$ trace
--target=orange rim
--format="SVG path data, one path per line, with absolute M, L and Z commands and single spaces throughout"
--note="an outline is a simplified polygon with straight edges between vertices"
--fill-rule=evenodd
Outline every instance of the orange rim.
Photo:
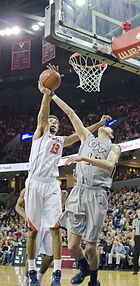
M 69 59 L 69 64 L 73 66 L 74 65 L 80 68 L 86 68 L 84 69 L 88 68 L 92 68 L 103 67 L 107 67 L 107 64 L 106 63 L 102 63 L 95 65 L 89 66 L 85 66 L 81 65 L 71 62 L 71 58 L 72 59 L 76 57 L 81 56 L 81 54 L 77 53 L 75 53 L 71 55 Z

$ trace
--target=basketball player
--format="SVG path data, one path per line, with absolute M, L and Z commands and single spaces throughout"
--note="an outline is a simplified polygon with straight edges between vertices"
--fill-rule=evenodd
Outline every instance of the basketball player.
M 39 88 L 42 93 L 44 93 L 38 117 L 36 130 L 33 136 L 33 139 L 30 156 L 30 168 L 28 177 L 26 181 L 25 208 L 30 229 L 28 233 L 27 244 L 29 274 L 31 281 L 31 285 L 39 286 L 40 285 L 37 279 L 35 262 L 36 242 L 36 237 L 40 226 L 46 227 L 50 227 L 53 241 L 54 270 L 52 276 L 52 286 L 60 286 L 61 270 L 61 239 L 60 230 L 58 225 L 58 221 L 62 212 L 61 203 L 60 187 L 56 179 L 58 175 L 58 164 L 61 157 L 63 148 L 70 145 L 79 140 L 77 133 L 67 137 L 61 136 L 56 136 L 59 126 L 59 121 L 55 116 L 49 115 L 50 111 L 51 91 L 43 87 L 41 82 L 39 82 Z M 98 123 L 91 126 L 89 128 L 91 132 L 95 131 L 100 126 L 110 119 L 109 115 L 104 115 Z M 53 66 L 49 66 L 48 68 L 58 70 Z
M 40 230 L 37 236 L 37 248 L 36 257 L 37 257 L 39 253 L 46 255 L 43 257 L 40 269 L 37 275 L 39 283 L 41 284 L 43 277 L 43 276 L 49 267 L 52 261 L 53 261 L 52 250 L 52 237 L 50 233 L 50 229 L 43 229 L 41 232 Z M 25 203 L 24 202 L 25 190 L 26 192 L 25 187 L 20 193 L 20 195 L 17 201 L 16 206 L 15 208 L 18 214 L 26 220 L 26 216 L 24 207 Z M 29 286 L 28 266 L 28 264 L 26 259 L 25 272 L 23 286 Z
M 97 278 L 99 259 L 97 247 L 97 243 L 107 211 L 107 192 L 110 188 L 112 184 L 112 176 L 115 170 L 120 154 L 120 147 L 111 143 L 111 139 L 113 138 L 113 130 L 109 127 L 103 126 L 98 129 L 98 137 L 96 137 L 90 133 L 88 129 L 84 127 L 81 121 L 72 109 L 57 96 L 52 92 L 52 99 L 68 116 L 73 126 L 81 141 L 81 146 L 77 157 L 72 157 L 67 160 L 67 164 L 77 161 L 76 170 L 77 183 L 71 192 L 66 203 L 64 214 L 61 221 L 62 226 L 68 227 L 68 246 L 71 253 L 79 262 L 80 272 L 72 278 L 71 283 L 76 285 L 82 283 L 86 276 L 90 275 L 90 280 L 88 284 L 90 286 L 100 286 L 100 283 Z M 81 237 L 86 241 L 86 253 L 88 257 L 88 263 L 80 246 Z

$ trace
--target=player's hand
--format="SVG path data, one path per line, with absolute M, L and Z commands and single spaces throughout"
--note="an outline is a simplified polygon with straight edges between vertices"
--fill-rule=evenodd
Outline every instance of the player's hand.
M 59 66 L 57 65 L 58 66 L 52 65 L 50 63 L 47 65 L 47 69 L 52 70 L 53 70 L 59 73 Z
M 100 120 L 100 123 L 103 125 L 107 122 L 113 119 L 108 115 L 103 115 Z
M 70 165 L 77 162 L 81 162 L 83 159 L 83 157 L 79 156 L 72 156 L 65 161 L 65 165 Z
M 38 82 L 38 89 L 39 89 L 41 93 L 50 95 L 51 92 L 52 91 L 44 87 L 40 80 Z
M 58 66 L 52 65 L 50 63 L 47 65 L 47 69 L 52 70 L 54 70 L 60 74 L 59 70 L 59 66 L 57 65 Z M 62 77 L 64 77 L 64 74 L 59 75 Z

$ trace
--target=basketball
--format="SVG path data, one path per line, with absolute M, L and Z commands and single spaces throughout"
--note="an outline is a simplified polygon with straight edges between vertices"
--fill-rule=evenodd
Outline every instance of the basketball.
M 61 81 L 61 77 L 59 73 L 54 70 L 50 69 L 46 69 L 48 70 L 43 71 L 40 75 L 39 79 L 45 88 L 47 88 L 51 90 L 55 90 L 58 89 L 59 85 L 60 87 Z

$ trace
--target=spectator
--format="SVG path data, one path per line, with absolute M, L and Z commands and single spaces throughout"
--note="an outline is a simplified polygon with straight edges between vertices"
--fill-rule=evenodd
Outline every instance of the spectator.
M 6 241 L 2 248 L 1 253 L 2 254 L 1 259 L 1 264 L 6 265 L 4 264 L 9 264 L 11 251 L 10 246 L 10 242 L 8 242 Z
M 126 252 L 123 245 L 116 239 L 116 241 L 115 239 L 112 247 L 111 251 L 112 252 L 108 254 L 108 264 L 111 265 L 112 265 L 112 259 L 115 258 L 116 260 L 116 269 L 119 269 L 120 267 L 120 263 L 123 258 L 124 260 L 126 256 Z
M 122 231 L 125 230 L 126 218 L 125 219 L 124 214 L 121 215 L 120 223 L 120 227 Z
M 106 269 L 108 269 L 108 257 L 109 253 L 111 253 L 112 246 L 113 244 L 113 240 L 112 238 L 108 238 L 102 249 L 102 251 L 100 251 L 100 264 L 101 268 Z

